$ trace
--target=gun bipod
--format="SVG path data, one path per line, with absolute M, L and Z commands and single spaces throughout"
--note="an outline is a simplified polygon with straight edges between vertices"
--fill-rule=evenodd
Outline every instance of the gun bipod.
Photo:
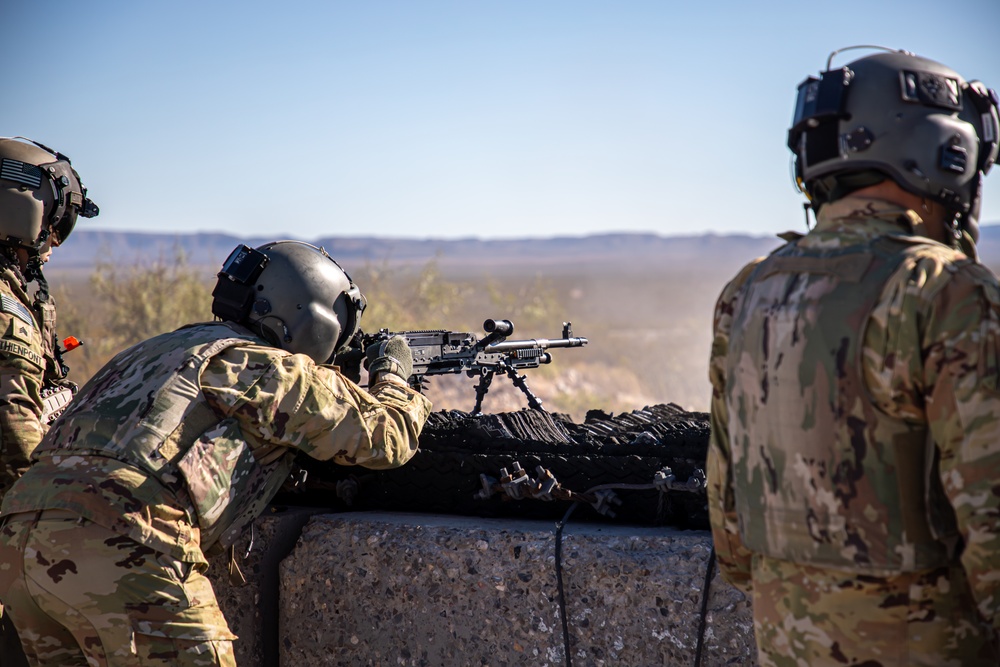
M 476 403 L 471 414 L 476 415 L 481 414 L 482 401 L 488 391 L 497 370 L 501 370 L 510 378 L 512 382 L 526 397 L 530 409 L 545 411 L 541 400 L 531 391 L 526 382 L 526 376 L 517 372 L 517 368 L 501 359 L 496 365 L 496 369 L 488 368 L 483 370 L 480 375 L 480 379 L 475 388 L 476 394 Z

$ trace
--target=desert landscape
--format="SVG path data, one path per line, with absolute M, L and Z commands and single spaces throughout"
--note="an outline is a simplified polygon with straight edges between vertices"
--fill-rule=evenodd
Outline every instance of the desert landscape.
M 528 384 L 548 408 L 580 418 L 589 408 L 615 412 L 670 401 L 691 410 L 708 409 L 707 357 L 709 352 L 712 308 L 716 294 L 744 260 L 766 251 L 771 239 L 711 237 L 676 239 L 624 234 L 582 238 L 514 241 L 427 241 L 328 238 L 317 240 L 343 265 L 366 295 L 369 305 L 362 322 L 364 331 L 430 329 L 479 332 L 486 318 L 507 318 L 516 325 L 512 339 L 559 337 L 563 322 L 572 322 L 574 334 L 588 338 L 587 347 L 553 351 L 553 363 L 528 372 Z M 60 310 L 59 334 L 79 337 L 86 344 L 66 356 L 72 379 L 81 384 L 118 350 L 157 333 L 210 317 L 210 294 L 220 262 L 237 243 L 260 244 L 269 239 L 241 239 L 220 235 L 161 235 L 81 231 L 55 257 L 46 271 Z M 426 392 L 438 409 L 472 409 L 475 379 L 457 375 L 432 378 Z M 492 413 L 524 407 L 524 396 L 504 378 L 495 381 L 482 407 Z
M 547 239 L 501 240 L 384 239 L 369 237 L 325 237 L 311 241 L 326 248 L 348 271 L 369 300 L 362 324 L 364 331 L 438 329 L 481 333 L 485 318 L 504 318 L 516 324 L 512 339 L 559 338 L 563 322 L 572 322 L 574 334 L 588 338 L 587 347 L 552 351 L 553 363 L 528 372 L 528 384 L 549 409 L 580 419 L 590 409 L 617 412 L 670 401 L 694 412 L 708 410 L 709 390 L 707 374 L 713 304 L 720 290 L 743 264 L 779 245 L 779 238 L 712 234 L 677 237 L 623 233 Z M 81 384 L 117 351 L 147 337 L 190 322 L 210 319 L 210 294 L 219 264 L 238 243 L 257 245 L 273 239 L 236 237 L 220 234 L 152 234 L 83 230 L 74 233 L 73 242 L 58 250 L 46 271 L 59 307 L 59 334 L 79 337 L 86 345 L 66 356 L 72 379 Z M 457 375 L 432 378 L 426 392 L 438 409 L 472 409 L 475 379 Z M 484 412 L 502 412 L 525 407 L 524 396 L 505 379 L 497 378 L 484 402 Z M 985 264 L 1000 266 L 1000 226 L 984 226 L 979 248 Z

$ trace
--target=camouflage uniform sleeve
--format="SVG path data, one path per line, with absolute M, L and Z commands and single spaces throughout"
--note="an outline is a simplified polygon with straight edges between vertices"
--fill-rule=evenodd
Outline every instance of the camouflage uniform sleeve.
M 710 438 L 706 469 L 708 503 L 712 535 L 720 570 L 725 579 L 742 590 L 749 591 L 751 586 L 750 571 L 751 554 L 741 541 L 731 479 L 730 448 L 728 433 L 728 410 L 725 402 L 726 364 L 734 303 L 741 288 L 751 272 L 761 260 L 760 259 L 748 265 L 725 287 L 716 304 L 714 315 L 713 336 L 709 372 L 712 389 L 710 408 Z
M 964 543 L 961 559 L 980 612 L 995 627 L 1000 627 L 1000 368 L 1000 289 L 995 276 L 981 265 L 968 265 L 953 272 L 947 267 L 945 275 L 954 273 L 934 298 L 927 313 L 923 347 L 923 379 L 928 424 L 939 449 L 939 471 L 944 490 L 955 512 L 958 527 Z
M 0 498 L 28 468 L 30 456 L 44 435 L 45 429 L 41 422 L 41 389 L 43 366 L 40 343 L 36 329 L 11 313 L 0 311 L 0 389 L 0 475 Z
M 369 393 L 349 381 L 333 368 L 316 365 L 305 355 L 292 355 L 268 348 L 243 346 L 230 349 L 212 360 L 202 375 L 203 391 L 215 409 L 238 420 L 245 435 L 262 443 L 296 448 L 316 459 L 376 469 L 394 468 L 403 464 L 416 453 L 418 436 L 431 411 L 429 400 L 407 387 L 382 381 Z

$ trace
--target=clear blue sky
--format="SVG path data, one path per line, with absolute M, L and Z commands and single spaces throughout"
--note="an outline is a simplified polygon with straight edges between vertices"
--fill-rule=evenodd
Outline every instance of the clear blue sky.
M 762 235 L 804 227 L 800 196 L 792 188 L 785 138 L 798 82 L 824 68 L 829 52 L 852 44 L 879 44 L 917 52 L 1000 89 L 1000 0 L 802 2 L 573 0 L 435 1 L 114 1 L 31 3 L 0 0 L 0 49 L 4 71 L 0 135 L 27 135 L 70 155 L 103 213 L 83 225 L 93 229 L 228 233 L 309 239 L 324 235 L 456 238 L 546 237 L 612 231 L 646 231 L 667 235 L 740 232 Z M 1000 223 L 1000 168 L 987 181 L 983 221 Z

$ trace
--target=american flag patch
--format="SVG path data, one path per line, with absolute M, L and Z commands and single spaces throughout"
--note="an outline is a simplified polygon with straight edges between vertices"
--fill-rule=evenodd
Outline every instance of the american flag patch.
M 12 314 L 25 322 L 34 328 L 35 324 L 31 314 L 25 306 L 13 297 L 7 294 L 0 294 L 0 310 Z
M 32 188 L 36 188 L 40 187 L 42 180 L 42 172 L 40 168 L 34 165 L 11 159 L 3 159 L 0 165 L 0 177 L 31 186 Z

